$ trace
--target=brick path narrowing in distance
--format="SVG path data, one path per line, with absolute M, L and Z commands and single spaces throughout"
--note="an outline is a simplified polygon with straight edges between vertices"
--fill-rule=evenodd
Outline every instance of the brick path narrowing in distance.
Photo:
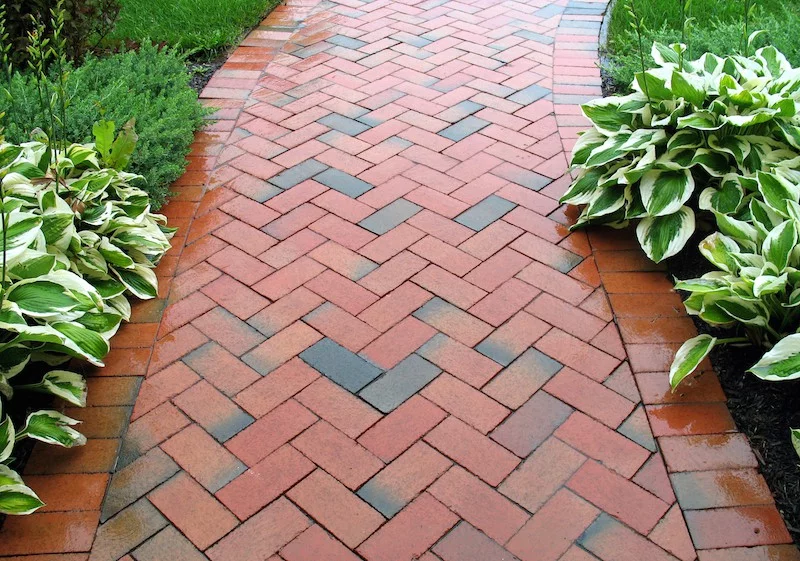
M 601 94 L 596 45 L 605 0 L 290 0 L 254 30 L 210 82 L 202 97 L 221 110 L 196 144 L 191 166 L 166 211 L 186 234 L 159 273 L 176 272 L 148 371 L 139 394 L 89 559 L 93 561 L 265 561 L 496 561 L 691 561 L 698 558 L 651 431 L 584 232 L 569 234 L 570 211 L 556 201 L 569 183 L 566 154 L 586 124 L 577 104 Z M 788 535 L 765 524 L 760 543 L 786 543 Z

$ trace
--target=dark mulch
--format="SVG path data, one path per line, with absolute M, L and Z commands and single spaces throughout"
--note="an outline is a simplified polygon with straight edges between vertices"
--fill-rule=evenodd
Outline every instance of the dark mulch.
M 213 58 L 203 57 L 197 57 L 188 59 L 186 63 L 188 69 L 191 75 L 190 86 L 199 94 L 211 79 L 213 75 L 224 63 L 228 57 L 229 53 L 224 52 Z
M 764 350 L 748 346 L 744 347 L 725 346 L 715 349 L 711 355 L 711 361 L 727 396 L 729 409 L 739 429 L 749 438 L 763 474 L 775 498 L 778 507 L 796 544 L 800 545 L 800 459 L 791 444 L 790 427 L 800 428 L 800 381 L 782 382 L 766 382 L 745 371 L 759 360 Z M 671 276 L 681 279 L 696 278 L 713 268 L 697 250 L 697 244 L 703 236 L 696 236 L 682 253 L 668 261 L 668 271 Z M 695 320 L 698 332 L 731 337 L 732 333 L 710 329 L 704 322 Z

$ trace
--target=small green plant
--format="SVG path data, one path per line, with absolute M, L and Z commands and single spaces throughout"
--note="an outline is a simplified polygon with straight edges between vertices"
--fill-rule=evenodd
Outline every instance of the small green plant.
M 679 252 L 695 230 L 695 210 L 702 209 L 740 217 L 750 197 L 759 196 L 752 179 L 760 172 L 769 172 L 786 160 L 800 156 L 800 128 L 797 121 L 800 84 L 800 75 L 774 47 L 764 47 L 751 57 L 731 56 L 724 59 L 709 53 L 694 61 L 683 61 L 684 71 L 678 67 L 686 45 L 674 44 L 669 47 L 655 43 L 651 53 L 658 67 L 637 73 L 633 94 L 600 99 L 581 107 L 595 127 L 580 136 L 573 150 L 572 163 L 579 173 L 561 202 L 585 206 L 573 229 L 596 223 L 622 227 L 630 221 L 638 221 L 637 238 L 648 256 L 656 263 Z M 695 190 L 698 185 L 706 186 L 700 193 Z

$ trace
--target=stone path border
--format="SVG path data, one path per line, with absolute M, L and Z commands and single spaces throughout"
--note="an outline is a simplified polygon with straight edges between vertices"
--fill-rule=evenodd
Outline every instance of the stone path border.
M 8 520 L 0 536 L 2 559 L 37 561 L 284 560 L 338 559 L 456 561 L 500 559 L 602 561 L 796 561 L 800 559 L 760 475 L 746 439 L 736 431 L 712 371 L 675 396 L 668 391 L 665 372 L 676 346 L 695 331 L 662 272 L 644 259 L 628 232 L 567 232 L 575 212 L 555 202 L 568 184 L 565 153 L 585 124 L 576 104 L 601 93 L 595 50 L 604 1 L 378 0 L 288 0 L 249 35 L 203 91 L 218 120 L 197 136 L 188 168 L 165 212 L 182 233 L 160 267 L 160 299 L 137 305 L 132 323 L 121 330 L 106 368 L 92 373 L 87 410 L 69 412 L 82 420 L 90 443 L 78 450 L 36 449 L 25 477 L 49 505 L 32 516 Z

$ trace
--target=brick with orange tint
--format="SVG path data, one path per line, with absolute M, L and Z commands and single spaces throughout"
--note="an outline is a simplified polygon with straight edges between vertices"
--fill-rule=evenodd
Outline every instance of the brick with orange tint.
M 298 321 L 268 339 L 263 343 L 242 357 L 243 361 L 263 375 L 267 374 L 292 358 L 321 339 L 322 335 L 302 322 Z

